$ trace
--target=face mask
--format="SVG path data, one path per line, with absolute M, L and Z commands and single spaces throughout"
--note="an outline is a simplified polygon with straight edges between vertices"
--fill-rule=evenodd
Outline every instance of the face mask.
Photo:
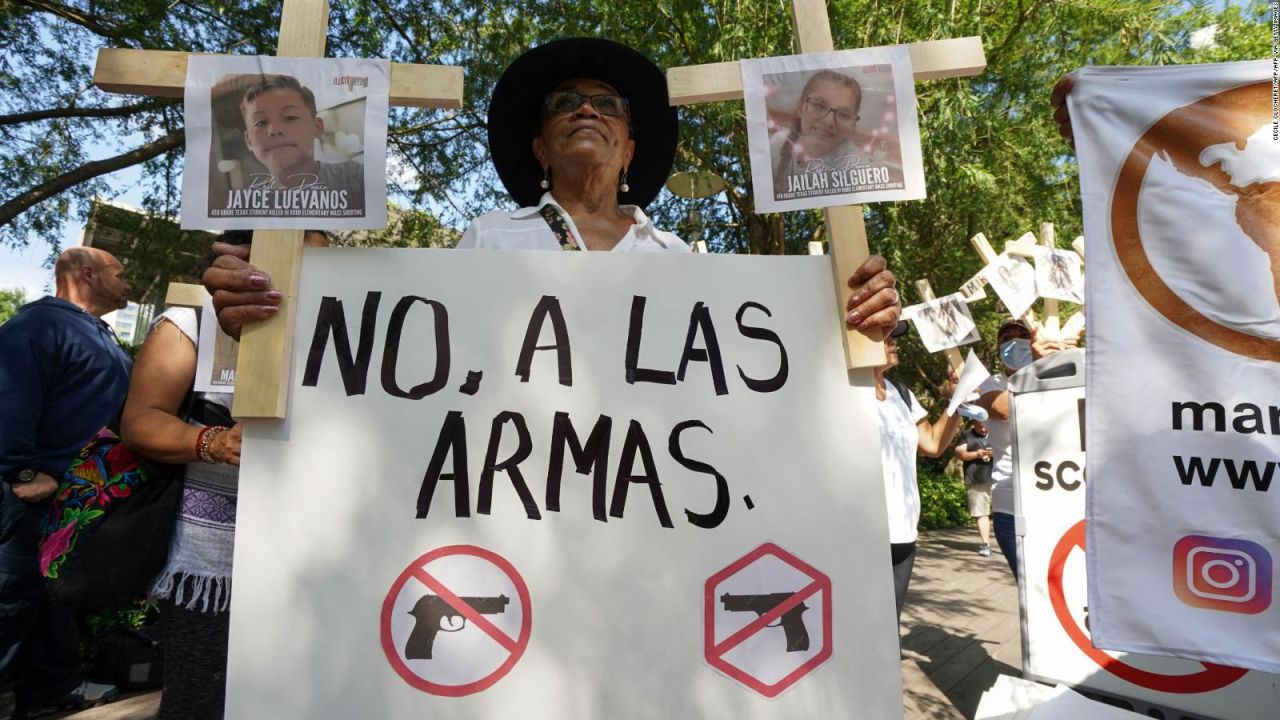
M 1032 353 L 1030 340 L 1025 339 L 1011 339 L 1001 345 L 999 350 L 1002 361 L 1008 368 L 1016 371 L 1024 367 L 1032 362 Z

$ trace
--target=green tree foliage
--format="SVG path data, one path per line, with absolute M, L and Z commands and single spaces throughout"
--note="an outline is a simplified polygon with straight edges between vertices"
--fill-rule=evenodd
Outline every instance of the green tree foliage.
M 980 76 L 917 85 L 929 199 L 871 206 L 865 211 L 872 248 L 887 256 L 904 285 L 926 276 L 940 295 L 952 291 L 980 267 L 966 239 L 981 230 L 998 246 L 1045 221 L 1055 222 L 1062 245 L 1081 232 L 1075 161 L 1053 127 L 1047 98 L 1054 82 L 1071 69 L 1090 64 L 1146 65 L 1254 59 L 1270 56 L 1269 7 L 1264 0 L 1219 9 L 1207 0 L 1171 3 L 1148 0 L 924 0 L 906 3 L 883 0 L 829 0 L 836 47 L 859 47 L 978 34 L 984 39 L 989 68 Z M 281 6 L 255 0 L 0 0 L 0 170 L 9 182 L 0 197 L 0 244 L 23 246 L 35 235 L 57 242 L 62 222 L 87 215 L 91 198 L 123 192 L 111 170 L 138 165 L 149 212 L 172 216 L 177 210 L 182 134 L 181 105 L 173 100 L 108 95 L 91 86 L 93 60 L 98 47 L 156 48 L 239 54 L 272 53 Z M 435 218 L 455 229 L 477 214 L 509 204 L 489 163 L 485 143 L 488 94 L 503 67 L 525 49 L 550 39 L 576 35 L 606 36 L 634 45 L 666 67 L 793 53 L 790 0 L 398 0 L 332 1 L 328 47 L 330 56 L 379 56 L 402 62 L 455 64 L 466 68 L 466 105 L 461 111 L 392 110 L 388 137 L 393 168 L 390 191 L 432 219 L 405 220 L 424 238 L 436 237 Z M 682 140 L 675 169 L 715 171 L 729 182 L 726 194 L 697 202 L 713 251 L 793 254 L 824 234 L 820 213 L 753 214 L 742 102 L 725 102 L 682 108 Z M 902 376 L 927 398 L 944 372 L 941 359 L 928 356 L 911 335 L 905 344 Z M 650 210 L 660 225 L 688 235 L 690 202 L 664 193 Z M 973 306 L 987 337 L 1001 318 L 992 300 Z M 1190 33 L 1214 23 L 1218 28 L 1215 46 L 1192 49 Z
M 15 315 L 20 307 L 27 302 L 25 292 L 21 289 L 0 289 L 0 325 L 6 322 Z
M 130 300 L 161 307 L 170 282 L 197 283 L 204 263 L 211 259 L 209 248 L 215 236 L 209 232 L 184 230 L 174 220 L 149 212 L 139 212 L 107 203 L 94 201 L 91 205 L 85 233 L 86 243 L 110 252 L 124 263 L 127 280 L 133 289 Z

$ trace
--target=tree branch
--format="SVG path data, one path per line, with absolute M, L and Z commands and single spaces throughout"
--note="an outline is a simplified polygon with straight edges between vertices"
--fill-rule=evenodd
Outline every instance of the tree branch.
M 143 162 L 182 145 L 185 139 L 185 131 L 179 130 L 133 150 L 107 159 L 89 162 L 40 184 L 35 187 L 0 205 L 0 226 L 6 225 L 20 214 L 33 206 L 78 184 L 102 175 Z
M 175 104 L 176 100 L 158 100 L 150 99 L 133 105 L 114 107 L 94 107 L 86 108 L 74 107 L 52 108 L 5 115 L 0 115 L 0 126 L 12 125 L 58 118 L 89 118 L 120 117 L 147 110 L 158 109 L 165 106 Z
M 91 17 L 85 16 L 75 9 L 55 2 L 48 2 L 44 0 L 14 0 L 17 4 L 25 6 L 31 9 L 51 14 L 87 29 L 101 36 L 121 42 L 126 40 L 120 36 L 119 30 L 103 24 Z

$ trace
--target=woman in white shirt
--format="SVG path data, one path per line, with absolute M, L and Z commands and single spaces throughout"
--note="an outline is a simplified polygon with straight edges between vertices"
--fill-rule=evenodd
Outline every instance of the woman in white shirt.
M 896 606 L 899 618 L 904 606 L 914 562 L 920 507 L 920 498 L 917 480 L 917 453 L 930 457 L 938 457 L 949 447 L 959 425 L 959 415 L 944 416 L 935 423 L 928 420 L 928 414 L 911 391 L 903 384 L 886 377 L 885 373 L 898 364 L 898 339 L 908 331 L 908 323 L 901 321 L 885 340 L 886 364 L 875 369 L 877 407 L 881 428 L 881 459 L 889 524 L 890 544 Z

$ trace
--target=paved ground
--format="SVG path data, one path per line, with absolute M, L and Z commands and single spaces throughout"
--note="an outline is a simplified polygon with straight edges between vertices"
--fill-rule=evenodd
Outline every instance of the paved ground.
M 981 695 L 992 686 L 998 674 L 1021 675 L 1021 642 L 1017 587 L 1003 557 L 996 548 L 990 558 L 976 555 L 977 530 L 963 529 L 921 534 L 914 574 L 901 624 L 905 720 L 972 718 Z
M 999 674 L 1020 675 L 1021 649 L 1016 586 L 998 549 L 989 559 L 976 555 L 976 532 L 971 529 L 922 533 L 910 594 L 901 625 L 905 720 L 943 720 L 972 718 L 979 699 Z M 51 720 L 152 720 L 159 705 L 159 691 L 135 695 L 102 707 L 73 714 L 49 716 Z M 0 698 L 0 719 L 8 719 L 11 696 Z

